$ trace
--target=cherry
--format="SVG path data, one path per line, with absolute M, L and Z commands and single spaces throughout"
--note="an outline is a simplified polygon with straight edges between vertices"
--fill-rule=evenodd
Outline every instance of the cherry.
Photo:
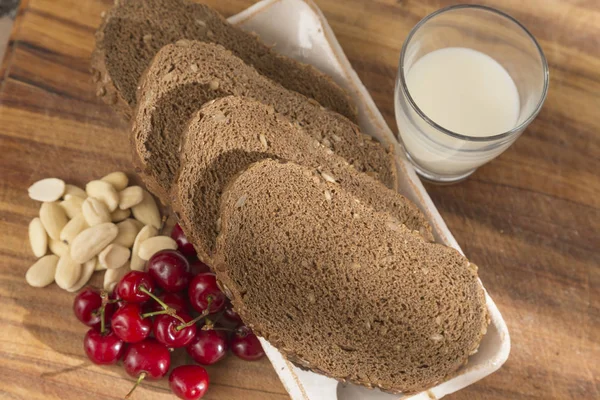
M 115 291 L 117 296 L 121 299 L 131 303 L 143 303 L 150 299 L 150 297 L 147 292 L 151 292 L 154 290 L 155 286 L 154 282 L 148 273 L 140 271 L 130 271 L 124 276 L 117 285 Z
M 223 310 L 227 302 L 227 298 L 217 285 L 215 273 L 201 273 L 193 278 L 188 289 L 188 294 L 190 302 L 193 308 L 199 312 L 203 312 L 208 309 L 208 313 L 215 313 Z
M 132 303 L 128 303 L 117 310 L 114 314 L 111 322 L 112 328 L 117 337 L 118 337 L 127 343 L 134 343 L 142 341 L 150 334 L 152 326 L 150 319 L 146 319 L 142 317 L 142 307 L 138 304 Z
M 196 400 L 202 398 L 208 389 L 209 383 L 209 376 L 207 372 L 203 367 L 195 365 L 183 365 L 174 369 L 169 376 L 169 384 L 172 392 L 180 398 L 186 400 Z
M 151 257 L 147 264 L 149 273 L 158 285 L 165 290 L 169 292 L 178 292 L 186 288 L 189 282 L 189 273 L 190 267 L 188 261 L 180 252 L 173 250 L 162 250 Z
M 173 229 L 171 235 L 172 239 L 176 241 L 178 249 L 181 253 L 187 257 L 196 257 L 196 252 L 192 244 L 188 240 L 180 225 L 176 224 Z
M 127 399 L 143 379 L 147 377 L 151 379 L 159 379 L 166 375 L 170 367 L 170 352 L 165 346 L 154 339 L 146 339 L 140 342 L 130 345 L 125 352 L 123 363 L 125 370 L 130 376 L 139 378 L 132 389 L 126 396 Z
M 237 324 L 236 326 L 242 325 L 243 323 L 242 319 L 241 318 L 233 309 L 229 307 L 225 309 L 223 316 L 228 320 Z
M 190 273 L 192 277 L 205 272 L 211 272 L 211 271 L 210 267 L 198 259 L 196 258 L 192 260 L 190 260 Z
M 188 312 L 188 307 L 187 298 L 183 294 L 179 293 L 174 293 L 166 292 L 161 295 L 157 297 L 164 303 L 175 310 L 177 314 L 184 313 Z M 162 311 L 163 308 L 158 302 L 154 301 L 148 303 L 148 312 Z
M 155 317 L 153 327 L 154 336 L 159 342 L 170 348 L 186 347 L 194 338 L 196 333 L 196 327 L 195 322 L 188 326 L 184 326 L 182 322 L 174 316 L 163 314 Z M 192 321 L 192 319 L 189 315 L 182 313 L 178 313 L 178 316 L 186 322 Z
M 73 305 L 73 310 L 76 317 L 85 325 L 98 328 L 100 327 L 100 309 L 102 305 L 102 299 L 100 291 L 93 288 L 87 287 L 76 296 Z M 114 304 L 107 304 L 105 307 L 105 316 L 106 320 L 110 320 L 111 317 L 114 310 Z
M 83 342 L 85 351 L 88 357 L 93 363 L 101 365 L 108 365 L 117 363 L 123 354 L 125 347 L 124 343 L 113 331 L 109 329 L 103 333 L 99 332 L 95 328 L 91 328 L 86 334 Z
M 242 326 L 236 330 L 231 340 L 231 348 L 233 353 L 240 358 L 247 361 L 254 361 L 263 357 L 265 353 L 258 339 L 247 326 Z
M 224 358 L 228 348 L 227 335 L 224 331 L 212 330 L 198 330 L 192 341 L 186 348 L 187 351 L 194 361 L 200 364 L 207 365 L 212 365 Z

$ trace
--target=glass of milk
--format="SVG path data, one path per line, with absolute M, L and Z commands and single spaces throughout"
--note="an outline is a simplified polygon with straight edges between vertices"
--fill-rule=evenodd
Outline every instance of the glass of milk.
M 413 28 L 403 45 L 395 91 L 395 112 L 401 140 L 408 158 L 421 176 L 429 180 L 444 183 L 456 182 L 466 178 L 480 166 L 499 155 L 513 143 L 540 111 L 548 90 L 548 65 L 540 46 L 524 26 L 508 15 L 492 8 L 475 5 L 459 5 L 442 9 L 426 17 Z

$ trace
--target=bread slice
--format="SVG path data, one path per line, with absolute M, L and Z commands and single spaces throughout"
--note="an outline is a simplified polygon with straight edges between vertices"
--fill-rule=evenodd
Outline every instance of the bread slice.
M 187 0 L 119 0 L 106 14 L 96 34 L 96 46 L 92 58 L 92 68 L 98 87 L 97 93 L 123 115 L 129 118 L 136 103 L 136 89 L 140 78 L 154 56 L 162 46 L 184 38 L 220 44 L 227 48 L 247 63 L 254 66 L 260 73 L 272 79 L 287 88 L 316 99 L 319 103 L 356 121 L 356 112 L 345 92 L 327 76 L 313 67 L 278 54 L 260 41 L 255 36 L 229 24 L 220 14 L 206 5 Z
M 205 102 L 228 95 L 243 95 L 273 106 L 274 110 L 287 116 L 296 124 L 303 127 L 307 133 L 352 163 L 358 170 L 370 173 L 377 177 L 389 187 L 395 187 L 396 181 L 395 165 L 391 156 L 383 146 L 369 137 L 361 134 L 358 127 L 346 118 L 337 113 L 322 108 L 319 104 L 296 92 L 291 91 L 264 77 L 220 45 L 184 40 L 160 50 L 145 74 L 139 94 L 139 103 L 133 123 L 133 159 L 146 185 L 164 202 L 179 166 L 178 155 L 180 140 L 185 124 L 191 115 Z
M 316 169 L 278 161 L 266 160 L 254 164 L 232 181 L 223 194 L 221 206 L 221 232 L 218 238 L 215 268 L 218 280 L 244 322 L 296 364 L 337 379 L 394 392 L 412 393 L 426 389 L 451 376 L 477 349 L 488 323 L 484 292 L 477 278 L 476 267 L 454 249 L 430 242 L 391 219 L 389 214 L 375 211 L 335 183 L 327 182 Z M 324 196 L 325 191 L 331 193 L 331 201 Z
M 415 205 L 394 190 L 387 188 L 371 177 L 357 171 L 343 159 L 311 138 L 300 128 L 291 124 L 285 117 L 273 112 L 273 108 L 247 98 L 226 97 L 208 104 L 192 117 L 187 129 L 181 153 L 181 169 L 171 197 L 171 204 L 183 229 L 195 245 L 200 258 L 210 265 L 218 229 L 218 215 L 219 199 L 224 187 L 232 177 L 256 161 L 267 158 L 277 158 L 320 169 L 324 176 L 339 183 L 341 187 L 352 193 L 361 201 L 380 211 L 387 211 L 396 218 L 399 223 L 419 232 L 430 240 L 433 240 L 430 227 L 425 217 Z

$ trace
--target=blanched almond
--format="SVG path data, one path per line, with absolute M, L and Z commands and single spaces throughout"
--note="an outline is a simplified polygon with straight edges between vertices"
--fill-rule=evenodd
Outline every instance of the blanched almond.
M 150 225 L 145 225 L 139 232 L 135 239 L 132 250 L 131 261 L 131 270 L 141 271 L 145 271 L 145 260 L 141 259 L 138 254 L 141 244 L 146 240 L 157 235 L 159 231 L 154 227 Z
M 60 234 L 60 240 L 70 244 L 77 235 L 85 229 L 89 227 L 89 226 L 85 220 L 83 214 L 78 214 L 65 225 Z
M 73 218 L 80 213 L 81 213 L 84 200 L 80 196 L 66 195 L 64 200 L 59 203 L 64 210 L 68 218 Z
M 130 263 L 126 263 L 125 265 L 120 268 L 114 269 L 107 269 L 104 276 L 103 289 L 112 292 L 114 288 L 124 275 L 131 271 L 129 264 Z
M 103 271 L 107 269 L 103 266 L 103 265 L 98 262 L 96 262 L 95 267 L 95 271 Z M 93 258 L 96 259 L 98 258 Z
M 118 194 L 113 185 L 105 181 L 101 180 L 96 180 L 89 182 L 86 186 L 86 192 L 89 197 L 93 197 L 105 203 L 108 208 L 111 212 L 117 209 L 118 205 Z
M 36 182 L 28 188 L 28 193 L 30 198 L 42 202 L 53 202 L 61 198 L 65 190 L 65 182 L 59 179 L 55 178 L 46 178 L 48 179 L 43 179 Z
M 81 275 L 78 281 L 71 287 L 66 290 L 69 292 L 75 292 L 82 288 L 90 279 L 94 272 L 97 262 L 97 258 L 94 258 L 89 261 L 83 264 L 81 271 Z
M 83 202 L 82 209 L 82 213 L 88 225 L 91 226 L 97 225 L 102 223 L 111 222 L 111 215 L 106 204 L 99 200 L 93 197 L 89 197 Z
M 138 204 L 132 207 L 132 212 L 134 217 L 145 225 L 151 225 L 157 229 L 161 228 L 162 223 L 159 210 L 155 201 L 151 194 L 144 190 L 143 191 L 143 200 Z
M 74 185 L 66 184 L 65 189 L 63 196 L 66 200 L 68 195 L 69 196 L 79 197 L 83 199 L 87 198 L 88 196 L 84 190 Z
M 110 183 L 114 187 L 116 191 L 121 191 L 127 187 L 128 183 L 128 178 L 126 174 L 122 172 L 116 171 L 105 176 L 100 180 Z
M 33 252 L 36 257 L 39 258 L 45 255 L 47 251 L 48 243 L 48 236 L 42 223 L 40 218 L 35 218 L 30 222 L 28 231 L 29 235 L 30 244 Z
M 116 244 L 109 244 L 103 251 L 99 253 L 98 258 L 99 262 L 107 269 L 116 269 L 121 267 L 127 262 L 129 258 L 131 253 L 129 249 L 123 246 Z
M 130 186 L 119 192 L 119 207 L 122 211 L 130 208 L 142 202 L 144 195 L 144 191 L 141 187 L 137 186 Z
M 154 236 L 156 237 L 149 238 L 143 241 L 139 247 L 138 256 L 143 260 L 148 260 L 156 253 L 162 250 L 169 249 L 173 250 L 177 249 L 177 243 L 171 237 L 165 236 Z
M 124 210 L 118 209 L 115 210 L 115 211 L 111 213 L 111 221 L 114 222 L 118 222 L 122 221 L 131 216 L 131 210 L 129 209 Z
M 140 222 L 134 219 L 129 218 L 117 224 L 119 231 L 117 236 L 112 243 L 117 244 L 129 248 L 133 246 L 136 237 L 139 232 L 143 226 Z
M 59 240 L 50 239 L 49 242 L 49 248 L 51 252 L 61 258 L 64 254 L 68 253 L 69 249 L 68 245 L 63 242 Z
M 115 239 L 118 233 L 118 229 L 116 225 L 112 223 L 104 223 L 85 229 L 75 237 L 70 247 L 70 255 L 77 263 L 85 263 L 97 255 L 109 244 Z
M 47 233 L 51 238 L 56 240 L 60 240 L 60 233 L 68 221 L 68 219 L 64 210 L 58 203 L 54 202 L 52 203 L 43 203 L 40 209 L 40 219 Z
M 54 281 L 56 269 L 59 258 L 55 255 L 48 255 L 41 258 L 29 268 L 26 274 L 26 280 L 29 285 L 35 287 L 45 287 Z
M 69 253 L 65 254 L 59 258 L 56 268 L 56 271 L 54 279 L 59 287 L 66 290 L 71 287 L 75 285 L 81 276 L 82 270 L 82 265 L 72 259 Z

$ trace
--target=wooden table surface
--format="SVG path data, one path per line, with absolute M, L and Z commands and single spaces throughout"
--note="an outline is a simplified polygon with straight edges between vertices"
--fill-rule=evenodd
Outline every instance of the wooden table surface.
M 600 2 L 592 0 L 514 0 L 494 1 L 480 1 L 508 12 L 525 24 L 539 40 L 550 62 L 550 92 L 542 112 L 521 138 L 499 158 L 480 169 L 464 183 L 447 187 L 427 185 L 427 189 L 464 251 L 480 268 L 480 277 L 503 314 L 512 336 L 512 355 L 500 371 L 447 399 L 591 399 L 600 397 Z M 119 367 L 101 368 L 91 365 L 83 354 L 81 342 L 86 329 L 74 320 L 70 308 L 73 296 L 53 286 L 34 290 L 25 284 L 24 275 L 33 258 L 26 238 L 28 222 L 37 214 L 39 205 L 27 198 L 27 186 L 41 178 L 53 175 L 79 185 L 117 169 L 131 172 L 125 126 L 95 97 L 88 71 L 94 31 L 111 0 L 23 0 L 0 73 L 0 361 L 0 397 L 4 399 L 49 399 L 122 398 L 132 382 Z M 431 0 L 317 0 L 351 61 L 389 123 L 394 128 L 393 91 L 397 62 L 402 43 L 410 28 L 425 15 L 452 2 Z M 206 399 L 284 400 L 288 397 L 267 360 L 247 364 L 232 357 L 210 369 L 212 387 Z M 144 384 L 135 399 L 171 399 L 164 381 Z M 249 6 L 253 0 L 208 0 L 218 10 L 229 16 Z

